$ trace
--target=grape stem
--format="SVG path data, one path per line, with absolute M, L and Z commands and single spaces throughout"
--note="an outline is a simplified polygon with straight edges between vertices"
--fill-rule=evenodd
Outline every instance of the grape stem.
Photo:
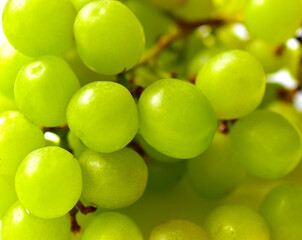
M 76 207 L 82 214 L 87 215 L 88 213 L 92 213 L 96 211 L 97 209 L 96 207 L 90 206 L 85 207 L 81 201 L 79 200 L 76 205 Z
M 41 129 L 45 132 L 56 132 L 56 130 L 68 130 L 68 126 L 66 123 L 65 125 L 56 127 L 41 127 Z
M 71 217 L 71 231 L 76 234 L 76 233 L 80 232 L 81 228 L 76 219 L 76 215 L 78 212 L 79 211 L 75 208 L 73 208 L 69 213 Z

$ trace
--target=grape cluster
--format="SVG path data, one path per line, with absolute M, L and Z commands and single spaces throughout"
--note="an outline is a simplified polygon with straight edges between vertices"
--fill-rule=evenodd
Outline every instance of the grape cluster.
M 0 156 L 0 240 L 275 240 L 302 240 L 302 97 L 301 87 L 302 81 L 302 0 L 63 0 L 2 0 L 3 10 L 0 37 Z

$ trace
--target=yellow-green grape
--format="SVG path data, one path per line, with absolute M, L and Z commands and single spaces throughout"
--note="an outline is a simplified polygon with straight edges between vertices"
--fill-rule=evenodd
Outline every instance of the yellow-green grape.
M 143 237 L 138 227 L 134 221 L 126 215 L 115 212 L 105 212 L 107 213 L 100 214 L 93 219 L 85 229 L 82 236 L 81 240 L 94 240 L 98 239 L 111 240 L 143 240 Z
M 32 152 L 22 161 L 17 170 L 15 180 L 16 190 L 18 198 L 24 207 L 32 214 L 41 218 L 55 218 L 60 217 L 68 213 L 75 205 L 79 199 L 82 191 L 82 177 L 80 165 L 76 159 L 67 151 L 58 147 L 45 147 Z
M 146 88 L 140 97 L 138 105 L 140 120 L 140 133 L 148 144 L 163 154 L 175 158 L 183 159 L 196 157 L 208 148 L 214 136 L 217 125 L 215 114 L 212 107 L 207 99 L 200 90 L 193 85 L 184 81 L 173 79 L 163 79 L 153 83 Z
M 169 221 L 164 223 L 156 227 L 151 233 L 149 240 L 182 240 L 207 240 L 209 239 L 204 229 L 189 221 L 183 220 L 171 220 Z
M 219 16 L 220 16 L 226 19 L 230 18 L 231 19 L 241 19 L 243 14 L 244 8 L 245 5 L 248 0 L 227 0 L 229 1 L 221 0 L 213 0 L 214 5 L 215 9 L 215 13 Z
M 280 85 L 282 84 L 271 82 L 267 82 L 266 84 L 265 93 L 261 103 L 258 107 L 259 108 L 265 108 L 271 104 L 272 103 L 279 100 L 280 99 L 279 92 L 285 90 L 284 86 Z
M 44 56 L 36 59 L 21 68 L 16 79 L 15 86 L 15 94 L 16 104 L 22 113 L 37 125 L 41 126 L 52 127 L 63 125 L 66 123 L 66 110 L 69 101 L 75 92 L 80 88 L 80 84 L 76 76 L 67 63 L 62 58 L 54 56 Z
M 192 22 L 197 21 L 208 18 L 211 16 L 213 8 L 213 4 L 212 0 L 187 0 L 179 7 L 172 10 L 173 14 L 177 17 L 186 21 L 190 21 Z
M 7 97 L 12 98 L 14 97 L 14 85 L 17 74 L 22 65 L 28 63 L 31 59 L 32 58 L 28 57 L 17 51 L 6 41 L 0 47 L 0 80 L 1 78 L 0 85 L 0 90 L 1 94 Z
M 245 170 L 235 161 L 235 157 L 233 151 L 230 146 L 229 140 L 229 136 L 221 133 L 217 133 L 213 141 L 211 146 L 202 154 L 198 157 L 194 159 L 188 161 L 188 174 L 192 184 L 195 190 L 203 197 L 207 199 L 219 199 L 224 197 L 231 193 L 242 181 L 245 175 Z
M 123 86 L 119 84 L 111 82 L 100 81 L 88 84 L 81 88 L 72 98 L 68 106 L 67 113 L 67 121 L 71 130 L 88 148 L 98 152 L 111 152 L 119 150 L 126 146 L 134 137 L 139 129 L 139 124 L 137 108 L 134 100 L 129 91 Z
M 134 0 L 130 0 L 125 2 L 125 4 L 136 16 L 141 23 L 143 27 L 145 33 L 146 41 L 146 49 L 151 48 L 162 35 L 170 33 L 176 30 L 176 26 L 174 22 L 169 18 L 157 9 L 152 6 L 141 1 Z
M 5 6 L 2 18 L 4 32 L 8 40 L 13 47 L 24 54 L 35 57 L 37 56 L 50 55 L 61 55 L 72 47 L 73 43 L 73 23 L 76 15 L 76 11 L 70 0 L 19 0 L 8 0 Z
M 80 157 L 82 153 L 88 149 L 81 141 L 73 132 L 69 131 L 67 135 L 68 144 L 72 151 L 75 157 L 78 158 Z
M 206 229 L 209 235 L 211 240 L 262 240 L 270 240 L 270 233 L 267 224 L 263 218 L 256 212 L 244 206 L 238 205 L 225 205 L 215 209 L 209 216 L 206 221 Z
M 0 219 L 2 219 L 4 215 L 11 205 L 17 200 L 17 196 L 15 190 L 14 177 L 10 176 L 6 176 L 0 175 L 0 188 L 2 193 L 2 197 L 0 199 Z M 1 229 L 0 231 L 1 233 Z
M 171 10 L 182 6 L 186 3 L 187 0 L 144 0 L 155 6 L 161 9 L 167 10 Z
M 301 24 L 302 18 L 301 4 L 300 0 L 286 0 L 288 1 L 280 0 L 251 0 L 247 2 L 245 9 L 244 18 L 245 24 L 252 35 L 263 40 L 274 43 L 280 43 L 285 41 L 290 38 L 295 36 L 296 31 Z
M 72 2 L 74 6 L 77 11 L 80 11 L 84 6 L 93 1 L 96 1 L 94 0 L 71 0 L 71 2 Z
M 38 127 L 34 125 L 25 118 L 21 113 L 14 111 L 8 111 L 1 114 L 0 117 L 0 174 L 5 175 L 13 176 L 15 173 L 19 164 L 27 154 L 34 150 L 45 146 L 45 141 L 43 133 Z
M 284 64 L 285 63 L 284 58 L 282 54 L 278 54 L 277 51 L 278 45 L 271 44 L 258 39 L 255 39 L 248 44 L 245 49 L 250 53 L 255 56 L 262 65 L 266 73 L 271 73 L 276 71 L 280 69 Z
M 209 100 L 213 107 L 219 119 L 234 119 L 242 117 L 254 111 L 261 101 L 265 91 L 265 75 L 262 67 L 258 61 L 250 54 L 241 50 L 231 50 L 217 55 L 210 59 L 199 72 L 196 80 L 196 84 L 202 91 Z
M 302 239 L 302 191 L 301 187 L 296 186 L 288 184 L 284 184 L 278 186 L 271 191 L 265 198 L 260 208 L 260 212 L 261 214 L 267 222 L 270 228 L 272 237 L 273 240 L 295 240 Z
M 35 216 L 29 213 L 19 202 L 15 202 L 9 209 L 3 219 L 2 223 L 1 240 L 52 240 L 70 240 L 70 219 L 69 215 L 65 215 L 59 218 L 51 219 L 42 219 Z M 39 203 L 43 205 L 43 201 Z
M 280 115 L 266 110 L 258 110 L 237 121 L 231 130 L 230 134 L 231 144 L 236 156 L 237 161 L 248 171 L 253 174 L 265 178 L 274 179 L 282 177 L 286 175 L 294 169 L 300 161 L 301 157 L 302 147 L 300 135 L 298 131 L 290 122 Z
M 130 148 L 126 148 L 112 153 L 99 153 L 89 150 L 85 151 L 80 157 L 79 161 L 82 169 L 83 177 L 83 197 L 89 202 L 101 208 L 114 209 L 125 207 L 131 205 L 141 197 L 145 189 L 147 183 L 148 173 L 146 165 L 140 155 Z
M 14 100 L 5 96 L 0 93 L 0 114 L 6 111 L 15 110 L 17 110 L 17 107 Z
M 104 0 L 90 3 L 81 9 L 76 18 L 74 25 L 75 38 L 78 52 L 80 57 L 87 66 L 98 73 L 106 75 L 112 75 L 120 73 L 130 69 L 138 63 L 144 51 L 145 40 L 143 28 L 134 14 L 124 5 L 118 1 Z

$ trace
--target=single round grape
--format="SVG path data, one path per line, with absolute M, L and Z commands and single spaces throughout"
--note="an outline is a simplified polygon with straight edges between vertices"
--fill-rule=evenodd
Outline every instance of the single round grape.
M 16 173 L 15 182 L 18 198 L 24 207 L 32 214 L 41 218 L 54 218 L 63 216 L 73 208 L 79 199 L 82 191 L 82 178 L 80 166 L 77 160 L 67 151 L 58 147 L 45 147 L 31 152 L 21 163 Z
M 300 0 L 286 0 L 288 1 L 280 0 L 251 0 L 247 2 L 245 9 L 244 18 L 245 24 L 252 35 L 258 38 L 274 43 L 280 43 L 285 41 L 290 38 L 295 36 L 296 30 L 300 27 L 302 19 L 302 15 L 301 8 L 302 5 Z
M 172 12 L 175 16 L 184 20 L 193 22 L 195 21 L 199 21 L 203 19 L 206 19 L 210 17 L 213 9 L 213 5 L 212 0 L 186 0 L 181 6 L 172 10 Z
M 8 40 L 14 48 L 26 55 L 36 57 L 46 55 L 61 55 L 73 46 L 73 24 L 76 14 L 76 12 L 70 0 L 19 0 L 8 0 L 5 6 L 2 19 L 4 32 Z
M 202 154 L 198 157 L 194 159 L 188 161 L 188 174 L 192 184 L 195 190 L 203 197 L 209 199 L 219 199 L 224 197 L 231 193 L 242 181 L 245 175 L 244 169 L 235 161 L 235 157 L 233 151 L 230 146 L 229 140 L 229 136 L 221 133 L 217 133 L 213 141 L 211 146 Z
M 20 203 L 21 202 L 16 202 L 10 207 L 5 216 L 2 222 L 1 240 L 15 240 L 19 239 L 26 240 L 70 240 L 70 219 L 69 215 L 65 215 L 59 218 L 53 219 L 43 219 L 36 217 L 28 212 Z M 43 202 L 40 203 L 43 204 Z
M 0 188 L 2 193 L 2 197 L 0 199 L 0 219 L 2 219 L 4 215 L 11 205 L 17 200 L 17 196 L 15 190 L 14 177 L 10 176 L 4 176 L 0 175 Z M 1 233 L 1 229 L 0 231 Z
M 140 133 L 149 145 L 165 155 L 177 158 L 183 159 L 196 157 L 204 151 L 210 144 L 214 136 L 217 125 L 215 114 L 209 102 L 199 89 L 193 85 L 183 81 L 175 79 L 163 79 L 153 83 L 146 88 L 142 94 L 139 100 L 138 106 L 140 118 Z
M 25 118 L 21 113 L 14 111 L 9 111 L 1 114 L 0 117 L 0 174 L 13 176 L 15 173 L 19 164 L 27 154 L 34 150 L 45 146 L 45 141 L 43 133 L 38 127 L 34 125 Z
M 288 184 L 284 184 L 278 186 L 271 191 L 266 197 L 263 202 L 260 209 L 261 214 L 267 222 L 271 230 L 272 239 L 277 240 L 293 240 L 302 239 L 302 189 L 296 186 Z
M 81 155 L 79 161 L 82 169 L 83 177 L 83 196 L 86 200 L 100 208 L 115 209 L 125 207 L 131 205 L 141 197 L 146 187 L 148 175 L 147 167 L 140 155 L 130 148 L 126 148 L 112 153 L 99 153 L 88 150 Z
M 186 171 L 186 167 L 187 163 L 186 161 L 172 162 L 173 163 L 167 162 L 159 162 L 148 156 L 144 156 L 145 161 L 147 162 L 148 170 L 148 180 L 147 189 L 149 189 L 155 192 L 163 192 L 169 189 L 170 189 L 178 183 L 183 177 Z
M 89 148 L 98 152 L 111 152 L 119 150 L 126 146 L 134 137 L 138 130 L 139 126 L 137 108 L 134 100 L 129 91 L 122 85 L 112 82 L 99 81 L 101 82 L 94 82 L 86 85 L 77 92 L 72 98 L 68 106 L 67 113 L 67 122 L 72 132 Z
M 130 69 L 138 63 L 144 51 L 145 40 L 143 28 L 135 16 L 128 8 L 118 1 L 104 0 L 90 3 L 81 9 L 76 18 L 74 26 L 75 39 L 79 55 L 86 65 L 93 70 L 101 74 L 108 75 L 114 75 Z
M 209 235 L 211 240 L 256 240 L 270 240 L 270 234 L 269 229 L 266 223 L 262 217 L 256 212 L 244 206 L 238 205 L 225 205 L 215 209 L 209 216 L 206 221 L 206 229 Z
M 76 158 L 79 158 L 82 153 L 88 149 L 81 141 L 73 132 L 69 131 L 67 135 L 68 144 L 71 149 L 73 153 Z
M 175 239 L 184 240 L 207 240 L 209 239 L 205 231 L 205 230 L 193 223 L 185 220 L 171 220 L 169 221 L 164 223 L 156 227 L 151 233 L 149 240 L 177 240 Z
M 38 58 L 21 68 L 16 79 L 15 86 L 15 97 L 16 103 L 21 112 L 36 124 L 40 126 L 53 127 L 63 125 L 66 123 L 66 110 L 69 101 L 73 95 L 80 87 L 80 83 L 68 64 L 61 58 L 54 56 L 44 56 L 39 58 Z
M 217 55 L 210 59 L 199 72 L 196 80 L 196 84 L 208 98 L 212 105 L 219 119 L 234 119 L 242 117 L 254 111 L 261 101 L 265 91 L 265 75 L 262 67 L 258 61 L 250 54 L 241 50 L 231 50 Z
M 98 239 L 115 240 L 121 239 L 124 240 L 143 240 L 143 237 L 138 227 L 135 222 L 126 215 L 115 212 L 105 212 L 107 213 L 100 214 L 93 219 L 85 229 L 82 236 L 81 240 L 94 240 Z
M 251 114 L 237 121 L 232 129 L 230 134 L 231 144 L 236 156 L 237 161 L 248 171 L 253 174 L 260 177 L 272 179 L 283 177 L 293 170 L 297 166 L 300 161 L 302 147 L 300 135 L 294 126 L 290 122 L 280 115 L 266 110 L 257 110 Z
M 31 59 L 32 58 L 28 57 L 17 51 L 6 41 L 0 47 L 0 80 L 1 78 L 0 85 L 0 90 L 1 94 L 5 96 L 10 98 L 14 98 L 14 85 L 17 74 L 22 65 L 28 63 Z
M 6 111 L 17 110 L 17 107 L 15 103 L 14 99 L 12 99 L 2 95 L 2 93 L 0 93 L 0 114 Z

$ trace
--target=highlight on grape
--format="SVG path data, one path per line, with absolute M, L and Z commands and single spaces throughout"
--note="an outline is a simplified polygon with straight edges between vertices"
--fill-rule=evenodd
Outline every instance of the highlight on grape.
M 302 240 L 302 0 L 0 0 L 0 240 Z

